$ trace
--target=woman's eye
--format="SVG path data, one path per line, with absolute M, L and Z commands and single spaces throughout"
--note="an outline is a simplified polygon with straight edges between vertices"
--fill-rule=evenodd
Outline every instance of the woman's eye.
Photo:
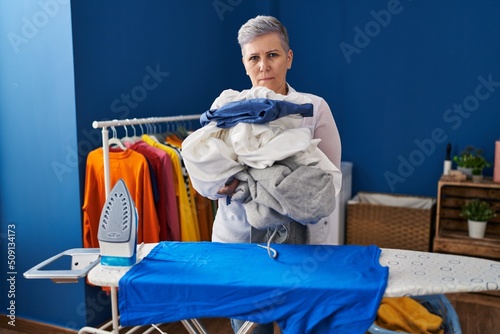
M 271 53 L 270 52 L 269 57 L 274 58 L 272 57 L 276 57 L 279 55 L 276 53 Z
M 248 59 L 251 61 L 255 61 L 258 60 L 258 57 L 256 56 L 252 56 Z

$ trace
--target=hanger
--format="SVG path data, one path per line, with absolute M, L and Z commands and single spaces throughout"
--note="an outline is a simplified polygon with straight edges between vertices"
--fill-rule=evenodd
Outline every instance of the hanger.
M 184 140 L 188 135 L 187 129 L 186 129 L 185 125 L 179 122 L 180 123 L 176 123 L 176 130 L 174 134 L 182 140 Z
M 139 126 L 141 130 L 141 134 L 140 137 L 142 138 L 143 135 L 147 133 L 144 132 L 144 129 L 141 123 L 139 123 Z
M 128 136 L 128 131 L 126 125 L 124 125 L 125 135 L 126 136 L 122 138 L 121 141 L 123 144 L 128 143 L 134 144 L 133 143 L 135 142 L 134 139 Z M 127 120 L 128 122 L 128 119 Z
M 146 123 L 145 126 L 146 124 L 147 133 L 149 137 L 157 143 L 160 143 L 157 138 L 152 134 L 154 134 L 153 127 L 150 123 Z
M 166 122 L 165 125 L 166 125 L 166 129 L 164 133 L 163 134 L 165 138 L 172 134 L 170 127 L 170 124 L 172 123 Z
M 136 129 L 132 123 L 131 127 L 132 125 L 134 135 L 132 136 L 132 140 L 135 142 L 139 141 L 140 139 L 141 141 L 141 136 L 138 136 L 137 135 Z M 141 126 L 141 131 L 142 129 L 142 127 L 140 123 L 139 125 Z M 142 131 L 141 135 L 144 133 Z
M 154 133 L 153 137 L 156 137 L 160 143 L 164 143 L 166 142 L 167 134 L 169 132 L 165 131 L 162 131 L 162 128 L 161 123 L 157 123 L 153 125 L 154 129 Z M 168 123 L 167 125 L 167 129 L 168 131 Z
M 117 134 L 116 130 L 114 126 L 111 126 L 113 133 L 113 137 L 108 140 L 108 143 L 110 147 L 114 147 L 118 146 L 120 148 L 125 151 L 127 149 L 123 143 L 117 138 Z M 116 146 L 113 146 L 114 145 Z

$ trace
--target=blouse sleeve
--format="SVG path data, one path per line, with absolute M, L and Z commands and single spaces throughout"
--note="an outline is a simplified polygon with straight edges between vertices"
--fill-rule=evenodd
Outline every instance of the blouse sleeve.
M 318 147 L 340 171 L 341 167 L 341 142 L 338 130 L 330 108 L 325 100 L 321 98 L 315 111 L 316 121 L 314 125 L 314 130 L 313 137 L 321 139 Z

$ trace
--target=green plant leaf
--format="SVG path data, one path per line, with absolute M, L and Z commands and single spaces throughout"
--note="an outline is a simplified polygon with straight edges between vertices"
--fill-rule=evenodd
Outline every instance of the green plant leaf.
M 487 221 L 496 216 L 496 212 L 493 210 L 488 202 L 478 199 L 472 199 L 474 200 L 467 201 L 465 205 L 463 205 L 461 209 L 460 216 L 466 219 L 478 221 Z

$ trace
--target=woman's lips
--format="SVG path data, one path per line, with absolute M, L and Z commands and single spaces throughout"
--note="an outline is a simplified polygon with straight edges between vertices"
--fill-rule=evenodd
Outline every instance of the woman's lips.
M 269 78 L 264 78 L 258 79 L 261 81 L 268 81 L 273 79 L 273 77 L 267 77 Z

